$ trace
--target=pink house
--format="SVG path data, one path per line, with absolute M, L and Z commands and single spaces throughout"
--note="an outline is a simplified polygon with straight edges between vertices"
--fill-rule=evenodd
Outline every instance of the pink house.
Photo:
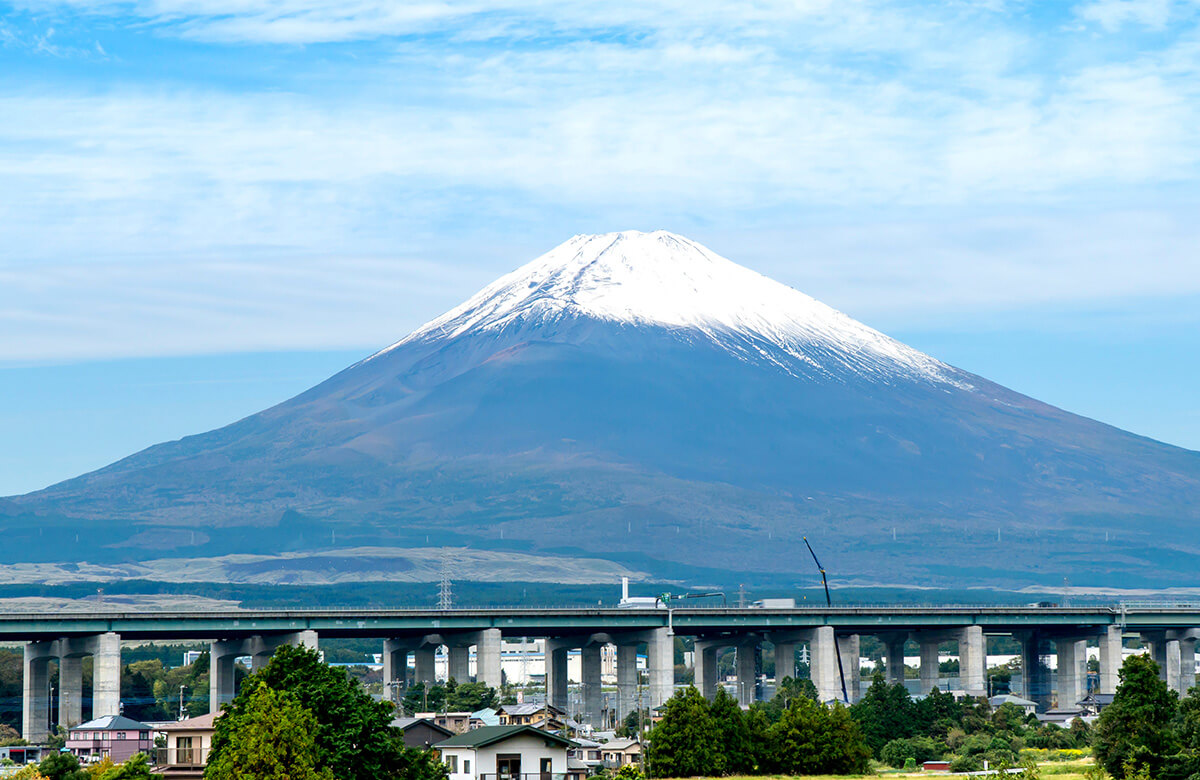
M 154 744 L 152 731 L 150 725 L 117 715 L 92 720 L 69 729 L 65 747 L 84 762 L 93 756 L 95 761 L 106 756 L 116 763 L 122 763 L 137 753 L 144 753 L 151 757 Z

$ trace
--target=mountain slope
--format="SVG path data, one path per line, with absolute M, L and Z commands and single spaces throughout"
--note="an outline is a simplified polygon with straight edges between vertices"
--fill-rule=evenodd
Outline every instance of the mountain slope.
M 20 510 L 77 533 L 90 559 L 134 557 L 173 546 L 173 556 L 370 546 L 470 545 L 474 548 L 608 558 L 659 576 L 790 579 L 803 564 L 802 534 L 818 541 L 839 572 L 866 581 L 1010 584 L 1100 581 L 1144 584 L 1194 566 L 1200 555 L 1200 456 L 1064 412 L 937 361 L 798 293 L 667 232 L 577 237 L 495 283 L 408 337 L 283 404 L 218 430 L 152 448 L 93 473 L 11 501 Z

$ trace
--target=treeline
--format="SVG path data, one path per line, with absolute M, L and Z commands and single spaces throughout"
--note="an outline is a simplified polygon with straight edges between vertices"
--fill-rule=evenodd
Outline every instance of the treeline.
M 985 759 L 992 765 L 1017 763 L 1021 749 L 1081 749 L 1089 746 L 1092 732 L 1083 721 L 1077 720 L 1067 729 L 1039 722 L 1036 717 L 1011 704 L 992 709 L 985 699 L 977 698 L 958 699 L 952 693 L 936 690 L 915 701 L 902 684 L 886 684 L 881 674 L 877 673 L 862 699 L 850 707 L 851 715 L 860 726 L 873 757 L 896 768 L 931 760 L 950 760 L 953 771 L 979 771 Z
M 1200 780 L 1200 686 L 1192 687 L 1182 699 L 1159 678 L 1159 667 L 1149 656 L 1135 655 L 1126 659 L 1120 672 L 1120 684 L 1113 702 L 1102 711 L 1095 728 L 1094 750 L 1097 761 L 1112 777 L 1163 780 Z
M 435 683 L 427 686 L 423 683 L 418 682 L 408 687 L 400 704 L 401 710 L 410 717 L 418 712 L 474 712 L 486 708 L 496 708 L 502 701 L 495 689 L 482 682 L 468 683 L 458 683 L 452 678 L 444 684 Z M 508 693 L 503 699 L 503 703 L 516 703 L 515 695 Z
M 733 697 L 720 687 L 711 705 L 694 687 L 685 688 L 667 702 L 663 719 L 650 731 L 645 766 L 650 777 L 671 777 L 779 774 L 798 775 L 821 774 L 859 774 L 869 771 L 871 754 L 860 728 L 843 706 L 824 707 L 815 701 L 815 688 L 810 694 L 789 678 L 780 687 L 785 690 L 767 706 L 757 705 L 744 713 Z

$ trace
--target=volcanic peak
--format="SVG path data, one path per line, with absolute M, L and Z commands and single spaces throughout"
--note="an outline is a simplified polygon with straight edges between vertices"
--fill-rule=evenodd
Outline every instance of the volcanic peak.
M 528 334 L 569 318 L 697 333 L 741 358 L 772 363 L 792 374 L 797 363 L 823 374 L 842 375 L 846 371 L 873 378 L 903 376 L 959 385 L 961 380 L 956 370 L 871 328 L 798 291 L 737 264 L 680 235 L 664 231 L 627 231 L 595 235 L 578 235 L 531 262 L 496 280 L 464 303 L 423 326 L 409 336 L 375 355 L 371 360 L 406 344 L 454 340 L 470 334 L 506 331 Z

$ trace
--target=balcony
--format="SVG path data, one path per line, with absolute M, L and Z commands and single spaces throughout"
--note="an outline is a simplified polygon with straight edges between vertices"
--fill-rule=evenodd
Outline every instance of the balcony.
M 159 767 L 184 768 L 194 768 L 201 769 L 207 764 L 209 748 L 194 747 L 190 748 L 176 748 L 166 747 L 154 749 L 154 766 Z
M 568 776 L 566 773 L 554 773 L 548 772 L 546 773 L 501 774 L 484 774 L 478 775 L 478 780 L 567 780 Z

